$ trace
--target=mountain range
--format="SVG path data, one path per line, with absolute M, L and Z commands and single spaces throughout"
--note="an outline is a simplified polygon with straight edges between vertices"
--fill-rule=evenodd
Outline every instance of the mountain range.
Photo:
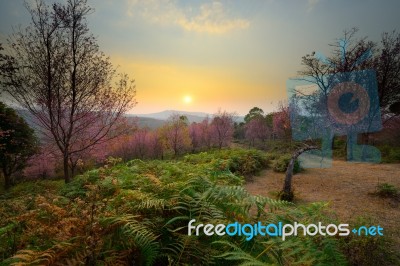
M 202 112 L 193 112 L 173 110 L 165 110 L 165 111 L 153 113 L 145 114 L 128 114 L 127 117 L 137 117 L 138 119 L 139 126 L 142 127 L 156 128 L 162 126 L 169 117 L 174 114 L 184 115 L 188 118 L 189 124 L 194 122 L 198 123 L 203 121 L 207 117 L 211 119 L 214 115 Z M 235 120 L 236 122 L 240 122 L 244 121 L 244 117 L 237 116 Z
M 198 123 L 203 121 L 206 117 L 212 119 L 213 115 L 208 113 L 200 112 L 192 112 L 173 110 L 165 110 L 165 111 L 153 113 L 145 114 L 126 114 L 127 117 L 131 119 L 135 119 L 140 127 L 147 127 L 151 129 L 154 129 L 162 126 L 170 116 L 174 114 L 184 115 L 188 118 L 189 124 L 194 122 Z M 17 113 L 21 116 L 27 121 L 30 126 L 37 130 L 39 129 L 37 125 L 33 123 L 34 120 L 31 114 L 26 110 L 20 109 L 16 109 Z M 244 117 L 236 117 L 235 121 L 240 122 L 244 121 Z

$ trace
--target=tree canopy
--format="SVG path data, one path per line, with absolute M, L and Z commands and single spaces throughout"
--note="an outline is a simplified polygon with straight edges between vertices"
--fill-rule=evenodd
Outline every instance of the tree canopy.
M 29 127 L 25 120 L 21 117 L 11 108 L 7 107 L 4 103 L 0 102 L 0 165 L 5 181 L 5 188 L 7 189 L 13 184 L 12 175 L 18 171 L 24 168 L 29 157 L 35 153 L 37 149 L 37 140 L 33 129 Z

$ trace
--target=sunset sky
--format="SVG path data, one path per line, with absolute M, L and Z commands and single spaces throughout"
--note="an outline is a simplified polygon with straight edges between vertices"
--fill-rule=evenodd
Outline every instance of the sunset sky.
M 221 1 L 125 0 L 114 1 L 108 0 L 89 0 L 89 4 L 96 10 L 88 19 L 90 29 L 97 38 L 101 48 L 120 69 L 136 80 L 138 105 L 130 112 L 138 114 L 157 112 L 169 109 L 215 113 L 219 108 L 237 112 L 240 116 L 246 114 L 252 107 L 257 106 L 268 112 L 276 108 L 279 101 L 286 99 L 286 80 L 296 75 L 301 68 L 301 56 L 314 51 L 329 54 L 328 44 L 341 37 L 343 30 L 358 27 L 360 36 L 367 36 L 372 40 L 378 41 L 383 31 L 398 30 L 400 25 L 400 0 L 373 1 L 369 0 L 338 1 L 318 0 Z M 29 21 L 29 14 L 23 6 L 23 0 L 0 0 L 0 42 L 4 42 L 5 38 L 12 30 L 12 26 L 26 26 Z

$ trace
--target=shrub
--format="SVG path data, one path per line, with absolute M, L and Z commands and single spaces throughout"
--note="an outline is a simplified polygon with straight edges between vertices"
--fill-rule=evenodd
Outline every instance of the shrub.
M 382 163 L 399 163 L 400 161 L 400 147 L 392 146 L 385 144 L 387 145 L 384 145 L 378 146 L 379 151 L 380 150 L 382 158 Z
M 394 197 L 398 196 L 399 192 L 399 191 L 394 185 L 386 183 L 382 183 L 377 185 L 377 189 L 376 194 L 382 197 Z
M 220 150 L 208 152 L 203 152 L 196 154 L 187 155 L 184 157 L 184 161 L 196 164 L 212 163 L 213 166 L 216 171 L 226 171 L 228 170 L 235 174 L 247 176 L 257 174 L 263 169 L 267 167 L 269 161 L 265 153 L 261 151 L 252 149 L 251 150 L 241 149 L 226 149 L 224 150 Z
M 340 247 L 347 259 L 349 265 L 399 265 L 400 261 L 392 251 L 388 247 L 392 244 L 390 239 L 386 236 L 359 236 L 351 234 L 340 240 L 341 242 Z M 375 223 L 371 219 L 362 217 L 358 217 L 354 224 L 355 229 L 361 226 L 369 226 Z
M 282 156 L 272 161 L 272 169 L 276 172 L 286 172 L 286 170 L 288 166 L 291 159 L 291 156 L 289 155 L 282 155 Z M 299 172 L 302 170 L 299 162 L 296 160 L 294 164 L 293 171 L 294 174 Z

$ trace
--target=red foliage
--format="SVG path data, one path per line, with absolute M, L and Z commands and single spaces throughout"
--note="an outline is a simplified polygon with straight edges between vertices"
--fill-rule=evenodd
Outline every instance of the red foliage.
M 287 139 L 291 137 L 291 130 L 289 113 L 289 109 L 288 107 L 281 104 L 278 112 L 274 113 L 273 118 L 273 132 L 276 137 L 281 138 Z

